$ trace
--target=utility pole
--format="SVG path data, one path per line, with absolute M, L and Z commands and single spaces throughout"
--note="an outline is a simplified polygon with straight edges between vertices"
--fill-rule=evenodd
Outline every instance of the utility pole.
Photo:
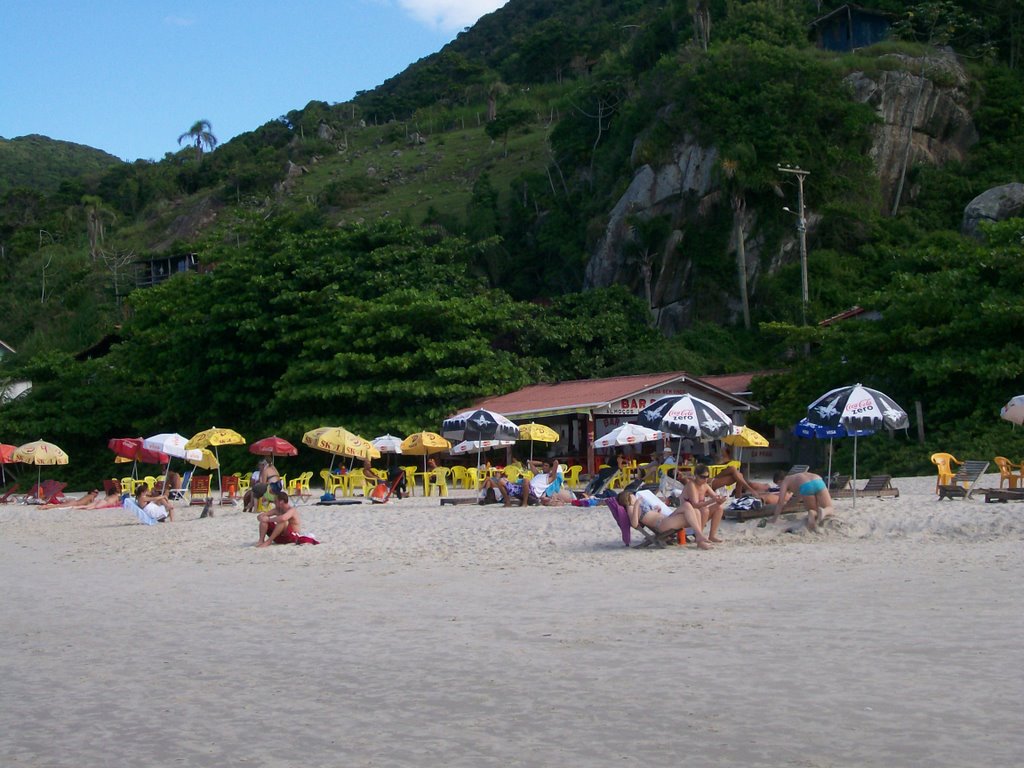
M 778 171 L 796 176 L 798 184 L 798 211 L 793 211 L 787 207 L 782 208 L 787 212 L 797 216 L 797 230 L 799 235 L 801 274 L 802 324 L 807 325 L 807 309 L 809 301 L 806 236 L 806 224 L 803 181 L 810 172 L 802 169 L 798 166 L 777 165 Z

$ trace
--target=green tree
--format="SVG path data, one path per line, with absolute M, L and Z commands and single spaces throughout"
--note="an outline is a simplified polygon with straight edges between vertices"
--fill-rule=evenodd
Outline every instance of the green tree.
M 178 144 L 180 145 L 187 140 L 195 149 L 197 162 L 201 161 L 203 156 L 204 150 L 211 151 L 217 146 L 218 141 L 212 132 L 212 125 L 208 120 L 202 119 L 193 124 L 189 130 L 178 137 Z

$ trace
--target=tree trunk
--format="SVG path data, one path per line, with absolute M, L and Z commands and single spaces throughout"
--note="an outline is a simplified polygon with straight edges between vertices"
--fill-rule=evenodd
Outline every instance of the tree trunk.
M 743 224 L 743 219 L 745 211 L 745 200 L 741 195 L 733 200 L 734 220 L 734 227 L 736 239 L 736 254 L 744 327 L 747 331 L 751 328 L 747 284 L 747 274 L 745 254 L 745 234 Z

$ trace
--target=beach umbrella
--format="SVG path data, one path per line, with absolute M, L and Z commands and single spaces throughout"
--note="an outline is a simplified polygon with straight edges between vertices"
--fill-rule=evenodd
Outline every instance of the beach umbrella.
M 244 437 L 234 430 L 226 428 L 211 427 L 192 436 L 186 444 L 186 449 L 203 449 L 212 447 L 216 463 L 218 483 L 218 493 L 222 492 L 221 473 L 219 459 L 219 446 L 245 445 L 246 441 Z M 215 468 L 211 466 L 203 468 Z
M 723 442 L 739 449 L 737 459 L 740 460 L 742 455 L 742 448 L 755 447 L 761 448 L 769 446 L 769 441 L 762 435 L 756 431 L 744 425 L 742 426 L 734 426 L 733 434 L 724 438 Z M 750 468 L 748 462 L 748 473 Z
M 38 440 L 20 446 L 14 449 L 12 455 L 13 461 L 37 466 L 37 485 L 41 485 L 41 466 L 66 465 L 69 461 L 68 455 L 56 445 L 42 440 Z
M 302 438 L 302 442 L 307 446 L 333 454 L 329 470 L 333 469 L 334 458 L 338 456 L 347 457 L 351 459 L 379 458 L 381 454 L 370 442 L 342 427 L 322 427 L 306 432 Z
M 664 439 L 667 435 L 663 432 L 645 427 L 632 423 L 624 423 L 594 441 L 594 448 L 605 448 L 631 445 Z
M 196 467 L 210 470 L 217 469 L 219 474 L 220 465 L 218 456 L 207 448 L 197 449 L 201 456 L 186 459 Z
M 401 448 L 403 438 L 387 434 L 372 438 L 371 443 L 376 449 L 382 453 L 389 453 L 400 454 L 403 452 Z
M 854 437 L 853 482 L 853 503 L 856 504 L 857 457 L 857 439 L 863 430 L 894 429 L 906 428 L 909 423 L 908 414 L 897 403 L 885 394 L 857 383 L 852 386 L 841 387 L 828 391 L 808 406 L 807 417 L 812 422 L 826 426 L 841 426 Z
M 838 438 L 868 436 L 874 434 L 874 430 L 857 430 L 850 432 L 841 426 L 830 427 L 815 423 L 806 418 L 796 424 L 792 432 L 799 437 L 806 438 L 829 439 L 828 464 L 828 477 L 831 477 L 831 471 L 834 439 Z
M 444 420 L 442 424 L 441 435 L 446 438 L 460 441 L 465 440 L 518 440 L 520 436 L 519 427 L 501 414 L 485 409 L 470 409 Z
M 446 438 L 462 441 L 470 441 L 501 440 L 516 441 L 520 435 L 519 427 L 501 414 L 485 409 L 470 409 L 444 420 L 442 424 L 441 434 Z M 479 469 L 481 452 L 477 453 L 477 468 Z
M 296 456 L 298 452 L 297 448 L 288 441 L 275 435 L 258 440 L 249 446 L 249 451 L 255 455 L 266 456 L 273 458 L 280 456 Z
M 136 477 L 138 462 L 161 465 L 166 464 L 169 460 L 168 455 L 160 452 L 145 448 L 142 437 L 135 438 L 113 438 L 108 441 L 108 448 L 116 455 L 115 462 L 132 462 L 132 478 Z
M 463 455 L 471 453 L 477 453 L 495 448 L 514 445 L 516 441 L 502 440 L 481 440 L 479 441 L 463 441 L 457 444 L 450 449 L 449 453 L 453 455 Z
M 16 463 L 13 457 L 13 453 L 16 449 L 16 446 L 7 444 L 0 444 L 0 474 L 2 474 L 2 480 L 3 484 L 6 484 L 6 474 L 4 466 L 9 463 Z
M 185 447 L 188 441 L 185 437 L 177 433 L 160 433 L 143 439 L 143 448 L 165 454 L 167 458 L 164 475 L 167 476 L 172 458 L 179 458 L 191 461 L 199 461 L 203 458 L 201 451 L 197 449 L 189 449 Z
M 538 441 L 546 443 L 558 442 L 559 434 L 549 426 L 533 422 L 519 425 L 519 440 L 530 440 L 531 445 L 530 452 L 530 460 L 533 461 L 534 449 L 534 442 Z
M 733 420 L 716 406 L 709 402 L 688 394 L 662 397 L 638 413 L 637 423 L 641 426 L 678 436 L 707 442 L 724 438 L 733 433 Z
M 1024 424 L 1024 395 L 1019 395 L 1010 399 L 1002 408 L 1000 412 L 1000 417 L 1016 425 L 1020 425 Z
M 422 431 L 410 435 L 403 440 L 400 446 L 402 453 L 408 455 L 423 455 L 424 472 L 426 472 L 426 464 L 428 455 L 449 450 L 452 445 L 449 441 L 437 433 L 426 431 Z

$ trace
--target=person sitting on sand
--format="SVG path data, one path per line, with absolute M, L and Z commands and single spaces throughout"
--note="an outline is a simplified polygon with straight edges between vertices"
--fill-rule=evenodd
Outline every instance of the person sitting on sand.
M 616 497 L 619 504 L 626 509 L 632 527 L 637 528 L 642 524 L 658 532 L 677 531 L 686 528 L 693 529 L 699 549 L 711 549 L 712 545 L 702 530 L 700 514 L 685 499 L 681 499 L 680 506 L 674 510 L 666 505 L 650 491 L 644 490 L 636 492 L 624 490 Z
M 512 483 L 505 472 L 501 472 L 498 476 L 484 478 L 479 499 L 480 505 L 502 502 L 505 507 L 512 506 L 513 498 L 517 504 L 521 503 L 523 486 L 518 483 Z
M 275 544 L 301 543 L 301 521 L 297 511 L 290 503 L 289 495 L 284 492 L 278 492 L 274 499 L 274 514 L 260 513 L 257 518 L 259 522 L 259 540 L 256 545 L 259 549 Z
M 721 499 L 715 492 L 709 482 L 710 470 L 705 464 L 698 464 L 695 468 L 694 475 L 687 483 L 683 498 L 699 512 L 701 516 L 702 530 L 710 521 L 709 540 L 715 543 L 719 543 L 723 540 L 717 536 L 718 528 L 724 514 L 724 505 Z
M 153 494 L 144 483 L 136 489 L 134 498 L 126 499 L 123 506 L 133 512 L 144 524 L 151 524 L 155 522 L 173 522 L 174 516 L 173 505 L 166 496 Z
M 775 506 L 775 512 L 771 520 L 773 524 L 778 520 L 786 501 L 791 494 L 798 493 L 807 512 L 806 526 L 808 530 L 815 531 L 818 524 L 833 515 L 833 503 L 827 485 L 820 475 L 807 471 L 786 475 L 781 471 L 775 474 L 779 485 L 779 498 Z

